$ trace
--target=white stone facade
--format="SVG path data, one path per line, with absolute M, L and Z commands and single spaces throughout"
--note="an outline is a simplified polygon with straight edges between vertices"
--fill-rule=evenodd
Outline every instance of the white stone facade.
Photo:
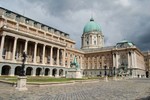
M 63 32 L 33 20 L 3 8 L 0 8 L 0 75 L 8 75 L 13 76 L 19 74 L 21 63 L 22 65 L 22 54 L 24 50 L 27 54 L 27 60 L 25 63 L 25 69 L 26 75 L 37 76 L 64 77 L 67 75 L 67 71 L 72 69 L 69 64 L 73 61 L 74 57 L 76 57 L 84 76 L 92 75 L 90 76 L 104 75 L 104 66 L 107 66 L 107 73 L 113 74 L 113 70 L 114 66 L 117 69 L 123 66 L 127 66 L 130 75 L 134 76 L 141 75 L 145 75 L 144 58 L 142 52 L 134 46 L 125 47 L 119 48 L 114 46 L 110 47 L 104 47 L 104 37 L 101 32 L 91 32 L 87 34 L 82 34 L 82 49 L 80 50 L 75 49 L 75 42 L 69 38 L 69 34 Z

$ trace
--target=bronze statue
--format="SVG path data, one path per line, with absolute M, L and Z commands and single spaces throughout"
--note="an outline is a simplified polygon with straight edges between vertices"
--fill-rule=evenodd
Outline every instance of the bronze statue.
M 24 71 L 26 59 L 27 55 L 25 51 L 23 53 L 23 57 L 22 55 L 23 59 L 22 62 L 21 71 L 19 76 L 25 76 L 25 69 Z

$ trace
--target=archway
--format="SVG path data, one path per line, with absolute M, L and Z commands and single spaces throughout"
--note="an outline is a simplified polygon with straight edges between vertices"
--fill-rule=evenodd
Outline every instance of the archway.
M 57 73 L 57 69 L 53 69 L 52 72 L 52 76 L 55 76 Z
M 15 75 L 19 75 L 21 71 L 21 66 L 17 66 L 15 69 Z
M 60 69 L 59 72 L 59 76 L 63 76 L 63 69 Z
M 36 74 L 37 76 L 41 75 L 42 68 L 37 68 L 36 70 Z
M 10 73 L 10 71 L 11 67 L 7 65 L 6 65 L 2 67 L 2 70 L 1 75 L 9 75 Z
M 50 70 L 51 69 L 46 68 L 45 71 L 45 76 L 47 76 L 49 74 Z
M 31 67 L 27 67 L 26 71 L 26 75 L 32 75 L 33 68 Z

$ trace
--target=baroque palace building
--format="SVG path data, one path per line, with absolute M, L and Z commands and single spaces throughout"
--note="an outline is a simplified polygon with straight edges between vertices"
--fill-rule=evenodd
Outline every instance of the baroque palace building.
M 24 51 L 27 53 L 27 59 L 25 69 L 26 75 L 37 76 L 46 76 L 65 77 L 68 71 L 76 69 L 70 66 L 74 58 L 76 58 L 84 76 L 104 76 L 104 70 L 106 70 L 108 75 L 113 75 L 114 69 L 118 75 L 125 72 L 129 75 L 134 77 L 141 76 L 145 76 L 145 67 L 144 56 L 142 52 L 132 43 L 125 40 L 120 42 L 113 46 L 104 47 L 104 36 L 99 25 L 95 22 L 92 17 L 89 22 L 85 25 L 82 36 L 82 45 L 80 50 L 75 49 L 75 41 L 72 40 L 67 33 L 46 25 L 34 20 L 21 15 L 11 11 L 4 8 L 0 8 L 0 75 L 8 75 L 13 76 L 19 74 L 22 61 L 22 55 Z

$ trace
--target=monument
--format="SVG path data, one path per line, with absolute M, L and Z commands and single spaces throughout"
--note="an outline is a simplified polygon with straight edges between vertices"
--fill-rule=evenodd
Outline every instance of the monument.
M 70 65 L 72 69 L 70 70 L 68 70 L 66 77 L 67 78 L 82 78 L 81 70 L 80 66 L 77 61 L 76 58 L 75 56 L 73 62 L 72 61 Z
M 21 69 L 20 73 L 18 77 L 17 85 L 16 89 L 20 91 L 22 91 L 27 90 L 26 83 L 27 77 L 25 75 L 25 71 L 24 71 L 26 59 L 27 56 L 25 52 L 23 52 L 23 57 Z

